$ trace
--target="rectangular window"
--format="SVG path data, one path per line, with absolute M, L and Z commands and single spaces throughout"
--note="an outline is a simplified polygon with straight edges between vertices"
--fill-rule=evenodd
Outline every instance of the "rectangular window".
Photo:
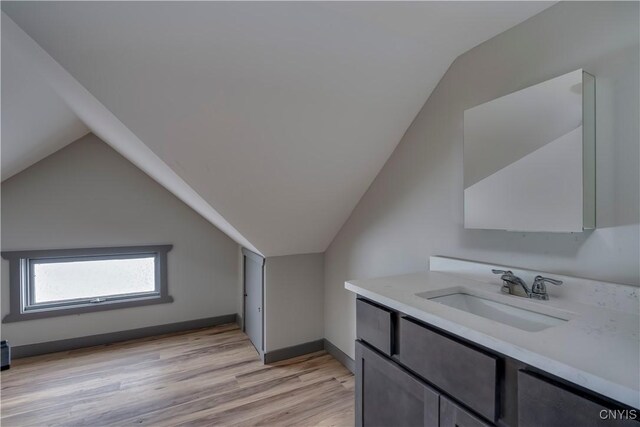
M 121 257 L 80 257 L 69 260 L 62 258 L 53 258 L 33 259 L 29 261 L 30 273 L 29 303 L 27 309 L 56 304 L 96 303 L 106 299 L 127 298 L 157 294 L 155 283 L 155 255 L 133 255 Z
M 2 256 L 10 261 L 10 285 L 11 313 L 3 319 L 6 322 L 135 306 L 171 302 L 171 297 L 167 294 L 166 271 L 166 256 L 172 245 L 157 246 L 108 248 L 73 249 L 42 251 L 3 252 Z

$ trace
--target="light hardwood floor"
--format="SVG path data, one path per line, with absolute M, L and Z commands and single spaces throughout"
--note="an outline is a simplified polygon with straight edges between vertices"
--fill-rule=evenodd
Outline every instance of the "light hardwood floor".
M 354 379 L 351 373 L 326 352 L 319 352 L 269 365 L 262 365 L 248 338 L 234 324 L 200 330 L 16 360 L 10 369 L 1 373 L 1 423 L 3 427 L 58 425 L 80 426 L 129 425 L 174 426 L 183 425 L 285 425 L 306 426 L 353 425 Z

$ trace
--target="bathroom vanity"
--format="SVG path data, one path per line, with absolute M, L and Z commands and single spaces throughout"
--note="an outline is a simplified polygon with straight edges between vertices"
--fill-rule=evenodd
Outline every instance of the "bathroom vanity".
M 346 282 L 346 288 L 356 293 L 357 338 L 355 351 L 356 371 L 356 426 L 418 426 L 469 427 L 494 425 L 511 426 L 587 426 L 640 425 L 640 353 L 638 303 L 638 288 L 554 275 L 566 283 L 549 289 L 549 301 L 538 301 L 502 293 L 500 278 L 491 274 L 491 269 L 505 267 L 440 257 L 431 257 L 429 272 L 401 276 Z M 513 269 L 515 273 L 530 283 L 536 272 Z

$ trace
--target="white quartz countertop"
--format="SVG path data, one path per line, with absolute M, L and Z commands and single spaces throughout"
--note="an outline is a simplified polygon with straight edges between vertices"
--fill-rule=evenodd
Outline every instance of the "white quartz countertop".
M 640 408 L 640 322 L 637 287 L 605 283 L 554 275 L 549 276 L 566 280 L 564 287 L 549 289 L 550 301 L 539 301 L 501 293 L 499 278 L 491 278 L 490 269 L 503 267 L 432 256 L 432 268 L 444 266 L 443 270 L 346 282 L 345 287 L 352 292 L 505 355 L 545 371 L 551 374 L 635 408 Z M 568 319 L 562 324 L 535 332 L 529 332 L 432 301 L 416 295 L 423 292 L 444 290 L 453 287 L 461 287 L 475 291 L 480 295 L 490 295 L 494 300 L 527 309 Z M 489 271 L 490 280 L 485 280 L 482 274 L 474 274 L 480 268 Z M 517 274 L 527 278 L 527 270 L 511 269 Z

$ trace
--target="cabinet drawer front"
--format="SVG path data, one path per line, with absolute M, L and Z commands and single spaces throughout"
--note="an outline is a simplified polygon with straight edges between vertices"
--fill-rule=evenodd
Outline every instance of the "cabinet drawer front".
M 489 427 L 489 425 L 450 400 L 442 396 L 440 400 L 440 422 L 439 427 Z
M 368 302 L 362 299 L 357 299 L 356 303 L 357 331 L 357 338 L 366 342 L 388 356 L 392 355 L 393 343 L 393 335 L 392 312 L 386 309 Z
M 582 395 L 578 391 L 574 392 L 567 387 L 558 385 L 539 375 L 525 371 L 518 371 L 518 413 L 519 427 L 536 427 L 540 426 L 555 427 L 574 426 L 589 427 L 640 426 L 640 422 L 636 420 L 626 419 L 601 419 L 601 413 L 608 415 L 610 410 L 619 418 L 623 417 L 625 413 L 615 406 L 596 402 Z M 640 417 L 640 411 L 635 410 L 635 418 Z
M 407 427 L 416 426 L 437 427 L 439 423 L 439 394 L 422 382 L 405 371 L 393 362 L 360 342 L 356 342 L 356 426 L 400 426 Z
M 400 322 L 399 345 L 399 361 L 410 369 L 483 416 L 492 421 L 496 421 L 497 409 L 497 381 L 498 361 L 497 357 L 472 348 L 449 338 L 424 326 L 406 318 L 402 318 Z

